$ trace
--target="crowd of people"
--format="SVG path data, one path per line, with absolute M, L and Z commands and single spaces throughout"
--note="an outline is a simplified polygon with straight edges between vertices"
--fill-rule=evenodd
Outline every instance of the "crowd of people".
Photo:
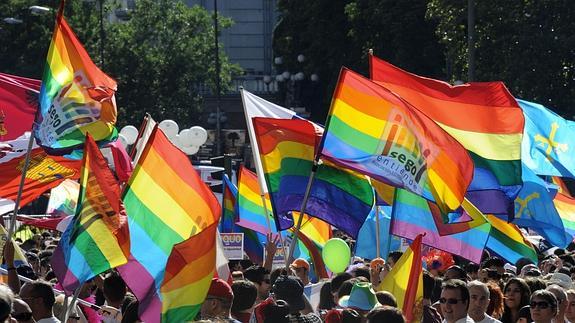
M 288 267 L 272 268 L 269 261 L 254 265 L 250 260 L 232 261 L 229 265 L 232 273 L 228 280 L 223 277 L 213 279 L 197 319 L 206 322 L 278 323 L 285 322 L 325 322 L 329 323 L 350 322 L 406 322 L 405 314 L 398 299 L 402 297 L 381 289 L 379 285 L 403 254 L 397 251 L 390 253 L 387 259 L 376 258 L 370 261 L 356 258 L 345 272 L 333 275 L 330 279 L 315 281 L 310 263 L 304 258 L 295 259 Z M 557 249 L 552 255 L 542 256 L 537 265 L 525 257 L 512 265 L 485 252 L 481 264 L 465 262 L 457 257 L 447 264 L 427 263 L 423 275 L 423 296 L 410 311 L 414 320 L 426 323 L 444 322 L 449 323 L 479 322 L 484 323 L 516 323 L 520 322 L 553 323 L 575 322 L 575 287 L 572 280 L 575 274 L 575 254 L 568 250 Z M 77 298 L 84 301 L 72 307 L 68 298 L 58 292 L 59 284 L 50 266 L 50 257 L 59 240 L 47 232 L 17 244 L 28 260 L 20 265 L 15 260 L 15 246 L 7 240 L 3 251 L 4 265 L 7 273 L 0 287 L 0 322 L 59 322 L 64 316 L 64 311 L 69 311 L 68 322 L 140 322 L 138 315 L 139 304 L 120 275 L 113 270 L 96 277 L 82 286 Z M 267 246 L 268 251 L 273 251 L 275 246 Z

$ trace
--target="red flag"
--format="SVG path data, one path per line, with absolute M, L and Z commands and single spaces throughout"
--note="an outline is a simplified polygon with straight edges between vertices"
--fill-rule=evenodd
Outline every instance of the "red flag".
M 16 139 L 27 131 L 31 131 L 32 125 L 38 104 L 38 95 L 40 84 L 40 80 L 29 79 L 2 73 L 0 73 L 0 141 L 4 141 Z

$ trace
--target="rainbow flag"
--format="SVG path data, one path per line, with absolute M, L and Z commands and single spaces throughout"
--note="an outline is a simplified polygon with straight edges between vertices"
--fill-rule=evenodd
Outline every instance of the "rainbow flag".
M 143 321 L 156 322 L 160 320 L 161 313 L 168 313 L 170 309 L 163 307 L 160 292 L 166 273 L 166 268 L 170 268 L 169 257 L 174 246 L 197 234 L 214 223 L 218 223 L 221 211 L 219 203 L 210 189 L 202 180 L 191 164 L 187 156 L 171 143 L 167 137 L 156 126 L 151 135 L 128 183 L 123 199 L 128 216 L 131 242 L 131 254 L 128 264 L 120 268 L 123 278 L 140 302 L 140 317 Z M 193 306 L 196 299 L 188 298 L 188 305 Z
M 341 72 L 339 82 L 334 94 L 320 151 L 320 156 L 381 181 L 400 188 L 404 188 L 438 204 L 441 210 L 445 212 L 457 209 L 461 205 L 465 193 L 473 175 L 473 162 L 463 147 L 430 119 L 387 89 L 345 68 Z
M 56 187 L 52 188 L 49 199 L 46 214 L 55 217 L 64 217 L 74 215 L 77 207 L 77 201 L 80 189 L 80 185 L 77 181 L 66 179 Z
M 209 290 L 216 267 L 216 246 L 217 222 L 214 222 L 199 233 L 174 246 L 168 259 L 163 281 L 161 285 L 162 307 L 161 322 L 183 322 L 194 321 Z
M 514 263 L 521 258 L 524 257 L 528 258 L 535 263 L 538 261 L 537 254 L 531 243 L 528 242 L 522 234 L 517 226 L 500 219 L 493 215 L 487 215 L 487 218 L 491 225 L 491 229 L 489 238 L 487 241 L 486 247 L 510 263 Z
M 312 169 L 314 165 L 314 159 L 323 131 L 320 127 L 306 120 L 296 120 L 261 118 L 253 118 L 253 122 L 267 184 L 278 229 L 283 230 L 290 228 L 294 223 L 291 213 L 293 211 L 299 212 Z M 369 213 L 374 202 L 374 192 L 369 182 L 362 174 L 342 168 L 324 159 L 317 169 L 308 198 L 305 213 L 318 218 L 340 229 L 355 238 Z
M 120 188 L 106 161 L 92 137 L 87 133 L 85 142 L 83 164 L 81 172 L 79 197 L 76 212 L 74 217 L 64 233 L 51 259 L 51 265 L 58 280 L 66 292 L 71 294 L 86 281 L 103 272 L 126 263 L 129 252 L 129 235 L 120 197 Z
M 231 233 L 244 233 L 244 252 L 247 254 L 251 261 L 257 264 L 263 264 L 263 247 L 266 242 L 266 236 L 256 231 L 235 224 L 238 219 L 236 200 L 237 202 L 238 188 L 229 180 L 225 173 L 223 176 L 223 191 L 222 218 L 220 224 L 220 232 Z
M 423 299 L 422 259 L 421 249 L 422 239 L 421 233 L 414 240 L 410 246 L 403 254 L 391 270 L 383 280 L 377 290 L 379 291 L 384 290 L 390 292 L 396 297 L 398 308 L 402 309 L 407 322 L 415 322 L 419 320 L 414 313 L 417 307 L 417 303 Z
M 265 211 L 257 178 L 257 175 L 241 165 L 239 172 L 238 183 L 238 195 L 237 199 L 238 215 L 237 225 L 265 234 L 270 233 L 270 228 L 273 221 L 273 213 L 271 203 L 267 194 L 265 199 L 268 216 L 266 220 Z
M 553 199 L 553 203 L 563 223 L 564 228 L 566 232 L 570 235 L 572 240 L 575 235 L 575 198 L 572 197 L 567 189 L 566 185 L 558 178 L 554 177 L 553 180 L 554 183 L 559 184 L 559 190 Z
M 117 88 L 116 82 L 97 67 L 92 61 L 63 16 L 64 1 L 61 1 L 54 31 L 49 49 L 40 92 L 40 107 L 36 115 L 35 137 L 38 144 L 52 152 L 68 151 L 82 146 L 85 138 L 85 134 L 89 132 L 95 141 L 110 140 L 115 140 L 117 133 L 115 126 L 117 113 L 114 94 Z
M 438 229 L 442 226 L 447 226 L 440 220 L 436 220 L 437 215 L 433 213 L 430 202 L 412 193 L 402 189 L 398 189 L 392 210 L 391 223 L 391 234 L 412 240 L 421 233 L 426 233 L 422 240 L 424 244 L 463 257 L 476 263 L 480 263 L 483 250 L 489 237 L 491 225 L 485 221 L 478 225 L 472 228 L 468 227 L 466 231 L 446 235 Z
M 452 86 L 444 82 L 415 75 L 400 69 L 370 54 L 371 77 L 374 81 L 385 86 L 424 113 L 432 119 L 466 148 L 475 165 L 473 179 L 465 196 L 484 213 L 507 215 L 512 219 L 515 199 L 522 185 L 521 170 L 521 147 L 524 124 L 523 112 L 502 82 L 476 83 Z

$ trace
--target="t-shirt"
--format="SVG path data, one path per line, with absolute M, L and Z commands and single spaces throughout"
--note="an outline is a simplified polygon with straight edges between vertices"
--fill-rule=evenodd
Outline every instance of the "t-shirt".
M 484 319 L 480 321 L 476 321 L 476 323 L 500 323 L 502 322 L 486 314 L 485 315 Z

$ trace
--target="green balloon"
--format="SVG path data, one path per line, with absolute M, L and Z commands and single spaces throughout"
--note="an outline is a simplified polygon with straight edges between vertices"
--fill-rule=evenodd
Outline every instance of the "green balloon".
M 337 274 L 345 271 L 350 262 L 351 253 L 350 249 L 348 245 L 344 240 L 337 238 L 331 238 L 324 246 L 322 252 L 322 258 L 327 268 L 332 272 Z

